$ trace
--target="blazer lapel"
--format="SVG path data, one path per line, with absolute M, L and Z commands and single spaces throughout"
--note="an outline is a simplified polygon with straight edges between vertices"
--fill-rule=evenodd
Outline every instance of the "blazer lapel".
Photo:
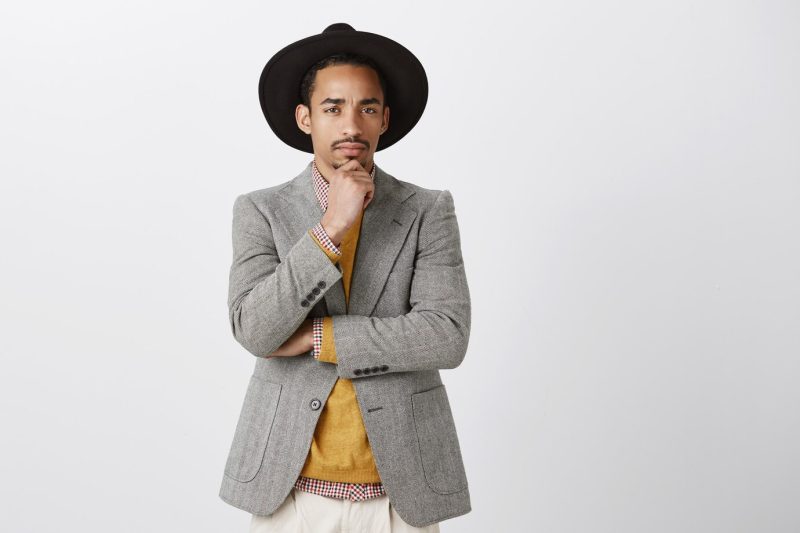
M 417 212 L 403 205 L 404 200 L 414 192 L 404 187 L 394 178 L 378 167 L 374 178 L 375 190 L 373 198 L 364 212 L 357 245 L 353 270 L 348 314 L 371 316 L 384 285 L 416 216 Z
M 377 167 L 374 180 L 375 190 L 373 198 L 363 214 L 352 275 L 351 292 L 347 306 L 341 279 L 326 291 L 324 297 L 329 315 L 352 314 L 370 316 L 400 250 L 417 215 L 416 211 L 403 205 L 403 201 L 415 192 L 404 187 L 394 178 Z M 284 216 L 280 217 L 287 223 L 286 231 L 292 242 L 296 242 L 310 229 L 319 222 L 324 214 L 314 191 L 310 161 L 305 169 L 277 194 L 284 200 L 282 209 Z

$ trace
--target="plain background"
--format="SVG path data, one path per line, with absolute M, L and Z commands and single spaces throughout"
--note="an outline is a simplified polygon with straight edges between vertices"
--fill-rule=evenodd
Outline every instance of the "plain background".
M 311 158 L 282 144 L 270 131 L 257 104 L 257 81 L 263 66 L 274 52 L 337 21 L 389 36 L 415 52 L 429 73 L 430 95 L 425 115 L 408 137 L 375 157 L 380 166 L 400 179 L 453 192 L 473 305 L 473 326 L 468 355 L 460 368 L 444 372 L 470 481 L 473 511 L 441 525 L 447 532 L 795 532 L 800 530 L 800 359 L 800 23 L 797 2 L 644 2 L 338 3 L 160 2 L 30 2 L 5 5 L 1 13 L 2 97 L 0 320 L 2 427 L 0 530 L 18 532 L 246 531 L 250 516 L 217 498 L 219 483 L 254 358 L 232 338 L 226 308 L 232 204 L 238 194 L 291 180 Z

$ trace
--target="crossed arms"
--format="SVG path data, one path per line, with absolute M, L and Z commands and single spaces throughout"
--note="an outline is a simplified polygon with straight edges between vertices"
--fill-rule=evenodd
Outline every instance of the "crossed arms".
M 468 345 L 471 317 L 470 297 L 460 247 L 460 236 L 451 192 L 442 190 L 428 211 L 420 213 L 419 237 L 410 292 L 410 312 L 396 317 L 370 317 L 350 314 L 328 317 L 328 356 L 320 355 L 320 361 L 335 362 L 339 377 L 352 379 L 362 377 L 361 368 L 381 367 L 386 372 L 403 372 L 457 367 L 463 361 Z M 233 260 L 230 272 L 228 301 L 230 322 L 234 338 L 253 355 L 266 358 L 291 336 L 306 318 L 312 304 L 301 305 L 306 296 L 317 287 L 319 299 L 343 275 L 308 230 L 280 261 L 274 245 L 272 230 L 267 219 L 247 195 L 239 195 L 233 204 Z

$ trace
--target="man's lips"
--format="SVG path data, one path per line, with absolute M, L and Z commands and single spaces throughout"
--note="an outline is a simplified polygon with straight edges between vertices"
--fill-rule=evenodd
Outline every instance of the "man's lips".
M 364 145 L 359 143 L 342 143 L 336 147 L 336 150 L 340 150 L 346 155 L 358 155 L 367 148 Z
M 339 143 L 341 144 L 337 145 L 337 149 L 357 149 L 361 150 L 366 149 L 366 145 L 359 143 Z

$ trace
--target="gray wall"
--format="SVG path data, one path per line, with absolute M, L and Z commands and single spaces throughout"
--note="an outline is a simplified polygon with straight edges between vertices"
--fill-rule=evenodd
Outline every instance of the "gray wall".
M 389 36 L 415 51 L 427 69 L 431 90 L 426 113 L 414 131 L 375 160 L 397 178 L 453 192 L 473 302 L 473 327 L 469 351 L 462 367 L 443 373 L 457 421 L 473 499 L 473 512 L 442 524 L 445 532 L 795 532 L 799 530 L 800 368 L 800 211 L 800 11 L 796 2 L 533 2 L 366 4 L 166 1 L 127 3 L 49 1 L 6 6 L 0 19 L 2 68 L 0 188 L 0 338 L 3 447 L 0 462 L 3 531 L 119 531 L 246 531 L 249 516 L 217 499 L 218 483 L 253 361 L 229 333 L 226 302 L 232 204 L 236 194 L 282 182 L 296 175 L 311 158 L 274 138 L 258 108 L 256 88 L 261 68 L 275 51 L 336 21 Z

